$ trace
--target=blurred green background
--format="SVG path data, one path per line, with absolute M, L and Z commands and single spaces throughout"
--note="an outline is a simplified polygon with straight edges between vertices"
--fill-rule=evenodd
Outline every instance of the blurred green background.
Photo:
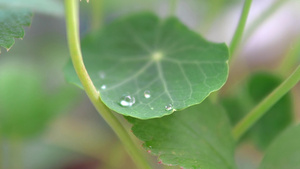
M 0 61 L 0 169 L 134 169 L 135 165 L 128 155 L 115 135 L 92 106 L 83 91 L 65 82 L 62 70 L 69 58 L 65 29 L 64 16 L 56 17 L 35 13 L 31 26 L 25 29 L 26 34 L 23 40 L 18 39 L 10 51 L 1 50 Z M 260 70 L 273 72 L 284 79 L 300 59 L 300 21 L 300 2 L 296 0 L 286 0 L 277 11 L 261 24 L 257 28 L 253 33 L 246 31 L 246 37 L 240 48 L 235 61 L 231 66 L 231 73 L 228 82 L 221 91 L 224 97 L 233 93 L 236 86 L 242 85 L 251 72 Z M 242 7 L 242 0 L 178 0 L 175 14 L 183 22 L 209 40 L 216 42 L 225 42 L 229 44 L 237 23 Z M 91 3 L 81 2 L 81 35 L 83 36 L 89 31 L 94 30 L 111 22 L 116 18 L 132 13 L 145 10 L 154 12 L 163 17 L 168 17 L 170 10 L 171 0 L 146 0 L 142 1 L 134 0 L 90 0 Z M 251 169 L 256 167 L 262 156 L 262 151 L 256 147 L 251 142 L 247 141 L 241 144 L 236 152 L 237 162 L 241 169 Z M 253 2 L 246 30 L 251 28 L 257 19 L 262 17 L 265 10 L 277 0 L 261 0 Z M 292 92 L 293 108 L 296 119 L 300 120 L 300 90 L 299 84 Z M 295 56 L 296 60 L 287 66 L 282 66 L 284 58 L 291 55 Z M 148 158 L 156 168 L 162 168 L 152 156 Z

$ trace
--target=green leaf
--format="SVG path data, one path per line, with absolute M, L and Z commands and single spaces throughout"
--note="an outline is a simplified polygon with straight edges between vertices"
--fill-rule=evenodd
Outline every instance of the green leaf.
M 169 165 L 179 165 L 187 169 L 231 169 L 235 168 L 234 157 L 234 147 L 235 147 L 233 138 L 231 137 L 229 121 L 223 109 L 217 105 L 212 104 L 207 98 L 205 101 L 200 104 L 162 118 L 147 120 L 142 120 L 131 118 L 128 119 L 133 125 L 132 130 L 135 135 L 144 142 L 143 146 L 150 152 L 155 155 L 158 155 L 160 162 Z
M 155 15 L 148 13 L 144 13 L 115 21 L 101 31 L 88 35 L 82 42 L 83 55 L 85 64 L 93 82 L 100 92 L 102 101 L 111 109 L 124 115 L 144 119 L 160 117 L 170 114 L 176 110 L 180 110 L 199 103 L 203 101 L 210 93 L 221 88 L 227 79 L 228 71 L 228 50 L 225 44 L 217 44 L 209 42 L 190 30 L 175 18 L 169 18 L 165 20 L 161 20 Z M 79 81 L 75 79 L 76 74 L 70 63 L 66 69 L 67 78 L 72 83 L 80 85 Z M 135 103 L 128 106 L 121 106 L 125 102 L 120 102 L 127 96 L 128 101 L 135 99 Z M 144 96 L 145 92 L 151 94 L 149 98 Z
M 53 0 L 0 0 L 0 47 L 4 47 L 8 50 L 12 47 L 15 42 L 14 38 L 24 38 L 24 31 L 23 26 L 29 26 L 31 22 L 32 16 L 31 11 L 54 15 L 59 16 L 63 16 L 64 10 L 62 2 L 57 1 Z
M 284 129 L 290 125 L 293 119 L 293 110 L 292 99 L 290 93 L 288 93 L 279 100 L 253 127 L 251 136 L 254 141 L 261 149 L 265 149 L 272 141 L 277 135 L 281 133 Z M 283 81 L 275 75 L 269 73 L 265 73 L 261 72 L 254 75 L 250 78 L 248 85 L 248 92 L 255 106 L 257 104 L 265 97 L 270 93 Z
M 265 72 L 257 72 L 252 75 L 249 79 L 247 79 L 246 83 L 241 89 L 235 88 L 236 93 L 232 96 L 229 96 L 222 99 L 222 103 L 224 107 L 225 107 L 233 125 L 234 125 L 239 121 L 256 105 L 274 89 L 282 82 L 281 78 L 280 78 L 275 75 Z M 256 124 L 250 129 L 245 138 L 251 138 L 260 149 L 264 150 L 272 141 L 276 136 L 280 133 L 292 122 L 293 118 L 293 108 L 291 97 L 289 92 L 277 102 Z
M 229 95 L 227 95 L 227 96 L 221 99 L 222 106 L 226 109 L 227 114 L 229 117 L 230 121 L 232 125 L 233 126 L 239 122 L 246 114 L 247 112 L 244 107 L 241 100 L 239 100 L 239 98 L 235 96 Z
M 300 125 L 295 126 L 291 127 L 285 131 L 277 138 L 276 139 L 267 150 L 259 168 L 260 169 L 299 169 L 300 167 L 300 159 L 299 161 L 300 153 Z
M 8 9 L 13 9 L 17 10 L 22 9 L 27 9 L 32 11 L 50 15 L 59 16 L 63 16 L 64 12 L 63 2 L 58 0 L 0 0 L 0 7 L 2 7 Z
M 4 47 L 8 50 L 11 48 L 14 43 L 14 38 L 23 38 L 24 34 L 24 30 L 22 26 L 29 26 L 31 22 L 31 19 L 32 15 L 30 11 L 18 9 L 17 10 L 7 9 L 0 8 L 0 47 Z
M 72 101 L 75 95 L 74 92 L 69 90 L 57 93 L 53 92 L 51 94 L 47 93 L 43 87 L 42 79 L 37 72 L 22 66 L 14 66 L 5 64 L 7 65 L 2 64 L 0 71 L 0 136 L 8 138 L 16 137 L 19 138 L 27 138 L 32 137 L 40 133 L 46 126 L 52 118 L 56 115 Z

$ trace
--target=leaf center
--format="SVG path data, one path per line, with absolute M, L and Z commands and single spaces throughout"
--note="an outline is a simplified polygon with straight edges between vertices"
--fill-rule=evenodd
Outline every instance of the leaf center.
M 160 61 L 162 59 L 163 55 L 161 52 L 154 52 L 152 55 L 153 60 L 158 61 Z

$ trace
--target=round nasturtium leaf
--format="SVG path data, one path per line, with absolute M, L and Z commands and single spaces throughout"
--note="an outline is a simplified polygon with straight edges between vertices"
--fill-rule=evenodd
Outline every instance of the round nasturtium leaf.
M 144 119 L 159 117 L 170 114 L 176 110 L 180 110 L 199 103 L 203 101 L 210 93 L 221 88 L 227 79 L 228 73 L 228 50 L 226 45 L 209 42 L 188 28 L 177 19 L 173 17 L 162 20 L 153 14 L 149 13 L 144 13 L 117 20 L 99 31 L 88 35 L 82 42 L 82 49 L 84 62 L 88 72 L 95 86 L 100 92 L 100 96 L 103 102 L 111 109 L 123 115 Z M 71 83 L 80 84 L 70 63 L 66 69 L 67 78 Z

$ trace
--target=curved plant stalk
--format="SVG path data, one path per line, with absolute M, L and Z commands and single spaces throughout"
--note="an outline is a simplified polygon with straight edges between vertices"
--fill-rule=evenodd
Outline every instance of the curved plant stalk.
M 176 16 L 177 2 L 178 4 L 177 0 L 170 0 L 170 16 Z
M 10 156 L 9 164 L 11 169 L 19 169 L 24 168 L 23 164 L 24 164 L 22 152 L 22 141 L 17 138 L 13 137 L 9 142 Z
M 292 69 L 295 65 L 295 64 L 299 62 L 300 54 L 300 36 L 298 36 L 296 42 L 292 44 L 291 50 L 289 50 L 285 57 L 283 59 L 280 63 L 280 64 L 277 71 L 279 71 L 277 72 L 283 76 L 287 76 L 286 75 L 291 72 L 291 67 Z
M 103 0 L 97 0 L 89 2 L 91 3 L 92 10 L 91 11 L 91 30 L 97 30 L 102 26 L 103 22 L 103 8 L 102 3 L 103 5 Z
M 4 157 L 3 159 L 4 155 L 4 147 L 3 143 L 4 145 L 2 138 L 0 134 L 0 169 L 3 169 L 4 165 L 3 167 L 4 163 Z
M 79 31 L 79 9 L 78 5 L 79 1 L 77 0 L 65 0 L 65 7 L 66 23 L 68 42 L 71 57 L 73 65 L 80 80 L 89 98 L 97 110 L 104 119 L 110 126 L 114 131 L 120 139 L 124 145 L 127 151 L 139 168 L 144 169 L 149 169 L 151 168 L 144 157 L 144 156 L 131 139 L 129 135 L 121 124 L 106 105 L 101 101 L 99 93 L 92 82 L 90 78 L 83 62 L 80 44 Z
M 222 8 L 226 2 L 223 0 L 221 1 L 211 1 L 212 5 L 209 5 L 208 7 L 208 11 L 200 25 L 197 29 L 202 34 L 204 35 L 208 33 L 213 27 L 214 22 L 216 22 L 216 18 L 220 16 L 224 11 L 222 11 Z
M 241 16 L 239 20 L 239 22 L 229 47 L 230 54 L 229 61 L 233 60 L 232 59 L 234 54 L 237 47 L 241 41 L 243 34 L 246 23 L 250 9 L 252 2 L 252 0 L 245 0 Z
M 233 128 L 232 133 L 233 137 L 237 140 L 254 124 L 272 107 L 275 103 L 291 89 L 300 81 L 300 64 L 293 73 L 271 93 L 263 100 L 248 114 Z

